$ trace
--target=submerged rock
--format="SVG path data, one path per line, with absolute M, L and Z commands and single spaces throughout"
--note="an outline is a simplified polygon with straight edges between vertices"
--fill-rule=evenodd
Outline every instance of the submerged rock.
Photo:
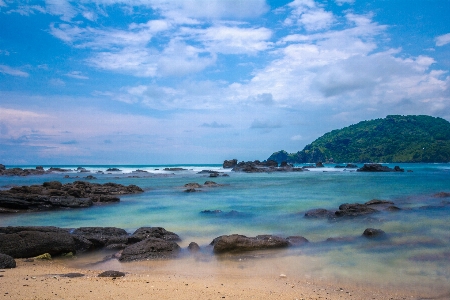
M 380 229 L 368 228 L 363 232 L 363 236 L 370 238 L 377 237 L 379 237 L 385 235 L 385 232 L 382 230 Z
M 334 215 L 334 213 L 336 212 L 321 208 L 317 208 L 319 209 L 313 209 L 306 212 L 305 215 L 306 218 L 329 218 Z
M 285 239 L 289 242 L 290 247 L 291 246 L 292 246 L 296 247 L 301 246 L 307 243 L 309 243 L 309 240 L 308 240 L 302 236 L 290 236 Z
M 215 238 L 211 243 L 214 253 L 238 252 L 247 251 L 267 249 L 280 248 L 284 248 L 289 246 L 289 242 L 285 239 L 277 236 L 269 235 L 259 235 L 255 237 L 247 237 L 243 235 L 234 234 L 232 235 L 225 235 Z

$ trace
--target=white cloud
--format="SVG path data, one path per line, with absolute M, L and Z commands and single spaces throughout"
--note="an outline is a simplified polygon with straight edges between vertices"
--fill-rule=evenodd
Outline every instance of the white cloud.
M 13 76 L 24 77 L 28 77 L 29 75 L 29 74 L 25 72 L 18 69 L 16 69 L 6 65 L 0 65 L 0 73 L 1 73 Z
M 450 33 L 446 33 L 448 34 L 441 35 L 437 37 L 436 38 L 436 46 L 443 46 L 450 43 Z
M 345 4 L 352 4 L 356 1 L 354 0 L 335 0 L 336 4 L 340 6 L 344 5 Z
M 317 5 L 314 1 L 310 0 L 295 0 L 287 5 L 292 9 L 291 15 L 286 19 L 284 23 L 291 26 L 296 25 L 304 27 L 308 31 L 315 31 L 329 28 L 332 24 L 335 19 L 332 13 L 326 11 L 322 8 Z
M 82 75 L 82 72 L 78 71 L 73 71 L 68 73 L 65 75 L 72 78 L 86 80 L 90 78 L 84 75 Z
M 77 15 L 78 13 L 67 0 L 45 0 L 46 4 L 46 9 L 49 14 L 61 16 L 61 19 L 65 21 L 70 21 L 73 17 Z
M 57 78 L 53 78 L 49 80 L 48 83 L 53 86 L 59 87 L 63 87 L 65 86 L 65 82 L 61 79 Z

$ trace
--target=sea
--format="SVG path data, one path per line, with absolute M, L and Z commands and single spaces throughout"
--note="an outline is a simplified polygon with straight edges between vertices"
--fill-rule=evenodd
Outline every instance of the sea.
M 122 196 L 119 203 L 95 206 L 89 208 L 0 215 L 0 226 L 55 226 L 69 228 L 92 226 L 109 226 L 122 228 L 131 233 L 138 228 L 146 226 L 161 227 L 178 234 L 182 240 L 179 245 L 185 249 L 190 242 L 196 242 L 203 249 L 207 249 L 212 240 L 221 235 L 240 234 L 250 236 L 269 234 L 285 237 L 292 236 L 303 236 L 310 242 L 300 247 L 273 251 L 259 251 L 227 258 L 241 265 L 244 260 L 253 264 L 264 261 L 270 261 L 272 265 L 266 271 L 313 278 L 321 278 L 398 288 L 406 288 L 427 291 L 436 295 L 450 295 L 450 196 L 450 172 L 450 164 L 417 164 L 384 164 L 389 167 L 400 166 L 405 172 L 374 173 L 358 172 L 354 169 L 336 168 L 334 164 L 325 164 L 325 168 L 314 168 L 301 172 L 246 173 L 235 172 L 216 164 L 193 165 L 188 164 L 170 165 L 74 165 L 43 166 L 64 168 L 72 171 L 34 176 L 0 176 L 0 189 L 7 189 L 13 186 L 32 185 L 55 180 L 65 183 L 82 180 L 98 183 L 116 182 L 125 185 L 135 184 L 145 191 L 140 194 Z M 340 205 L 346 203 L 364 203 L 373 199 L 392 201 L 399 210 L 381 212 L 367 216 L 348 219 L 310 219 L 305 217 L 305 211 L 318 208 L 337 210 Z M 186 192 L 186 183 L 197 183 L 203 185 L 207 181 L 213 181 L 220 186 L 198 188 L 196 192 Z M 381 238 L 369 239 L 362 235 L 366 228 L 382 229 L 386 234 Z M 202 264 L 220 267 L 224 260 L 211 254 L 210 259 L 202 260 Z M 204 170 L 219 172 L 219 176 L 212 178 Z M 6 167 L 35 168 L 35 165 L 25 165 Z M 77 167 L 84 167 L 88 172 L 78 172 Z M 106 171 L 110 168 L 116 168 L 121 171 Z M 85 179 L 90 174 L 96 179 Z M 165 168 L 182 168 L 177 170 Z

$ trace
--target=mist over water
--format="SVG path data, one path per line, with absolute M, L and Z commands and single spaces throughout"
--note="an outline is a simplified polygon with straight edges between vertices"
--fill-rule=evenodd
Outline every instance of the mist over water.
M 414 172 L 394 173 L 363 173 L 339 169 L 334 169 L 334 165 L 305 172 L 258 174 L 235 173 L 222 169 L 219 165 L 191 166 L 83 166 L 92 173 L 67 173 L 71 178 L 63 178 L 66 173 L 25 177 L 0 177 L 0 188 L 21 185 L 41 184 L 46 181 L 58 180 L 64 183 L 82 179 L 89 174 L 98 178 L 90 181 L 98 183 L 115 182 L 125 185 L 134 184 L 146 190 L 142 194 L 122 196 L 120 203 L 97 206 L 86 209 L 76 209 L 0 216 L 0 226 L 46 225 L 73 228 L 88 226 L 112 226 L 126 229 L 130 233 L 141 226 L 159 226 L 176 233 L 182 238 L 180 246 L 185 247 L 194 240 L 204 249 L 216 237 L 235 233 L 251 236 L 262 234 L 272 234 L 286 237 L 300 234 L 311 242 L 303 247 L 286 250 L 252 252 L 244 256 L 218 257 L 205 250 L 206 259 L 200 261 L 185 257 L 179 260 L 171 267 L 171 263 L 165 261 L 164 266 L 179 271 L 193 264 L 201 265 L 205 272 L 212 272 L 225 266 L 256 271 L 260 268 L 302 276 L 321 277 L 365 283 L 371 282 L 387 286 L 404 286 L 434 290 L 437 294 L 448 291 L 450 279 L 450 197 L 435 197 L 436 192 L 450 192 L 450 164 L 398 164 L 403 168 Z M 359 218 L 341 220 L 309 219 L 303 217 L 306 211 L 316 208 L 335 210 L 343 203 L 364 203 L 372 199 L 391 200 L 401 211 L 386 211 Z M 201 184 L 210 180 L 222 185 L 217 187 L 203 187 L 194 193 L 186 193 L 184 185 L 193 182 Z M 387 235 L 380 239 L 368 239 L 362 236 L 363 231 L 368 227 L 382 229 Z M 202 170 L 215 170 L 230 175 L 209 178 L 208 174 L 196 174 Z M 152 262 L 126 264 L 125 268 L 139 268 Z M 120 168 L 121 172 L 95 173 L 112 167 Z M 184 167 L 186 171 L 164 171 L 164 167 Z M 221 210 L 223 213 L 201 213 L 206 210 Z M 326 241 L 329 237 L 345 239 L 337 242 Z M 72 165 L 60 167 L 75 169 Z M 149 173 L 133 172 L 138 169 Z

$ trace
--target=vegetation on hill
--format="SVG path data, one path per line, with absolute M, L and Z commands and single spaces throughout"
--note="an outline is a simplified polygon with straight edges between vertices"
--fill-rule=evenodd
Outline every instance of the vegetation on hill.
M 338 130 L 334 130 L 325 134 L 308 145 L 303 150 L 296 153 L 288 153 L 283 150 L 273 153 L 268 159 L 274 160 L 278 162 L 286 161 L 290 163 L 311 163 L 319 161 L 326 162 L 352 162 L 356 163 L 369 162 L 450 162 L 450 122 L 441 118 L 422 115 L 411 115 L 407 116 L 395 115 L 390 115 L 385 118 L 361 122 Z

